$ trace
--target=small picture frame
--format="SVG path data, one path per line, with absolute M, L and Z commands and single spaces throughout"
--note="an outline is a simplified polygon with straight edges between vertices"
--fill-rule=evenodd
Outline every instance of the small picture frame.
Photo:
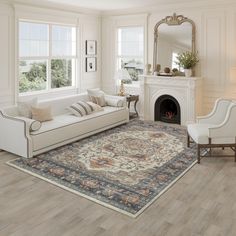
M 87 58 L 86 59 L 86 72 L 94 72 L 97 70 L 96 66 L 97 68 L 96 57 L 89 57 Z
M 96 55 L 97 51 L 97 45 L 96 40 L 86 40 L 86 55 Z

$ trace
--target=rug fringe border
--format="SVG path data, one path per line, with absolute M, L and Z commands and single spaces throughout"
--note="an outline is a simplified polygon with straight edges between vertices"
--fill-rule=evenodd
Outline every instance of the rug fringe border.
M 109 204 L 96 199 L 65 186 L 56 182 L 56 181 L 51 180 L 44 177 L 31 171 L 27 170 L 16 165 L 12 163 L 10 163 L 20 158 L 16 158 L 5 163 L 8 165 L 14 168 L 33 176 L 43 180 L 53 185 L 61 188 L 89 200 L 103 206 L 107 208 L 123 214 L 133 218 L 136 218 L 142 213 L 158 199 L 161 195 L 167 191 L 181 178 L 197 163 L 197 161 L 193 162 L 189 167 L 174 180 L 164 189 L 148 203 L 140 210 L 137 213 L 133 214 L 126 211 L 120 209 Z

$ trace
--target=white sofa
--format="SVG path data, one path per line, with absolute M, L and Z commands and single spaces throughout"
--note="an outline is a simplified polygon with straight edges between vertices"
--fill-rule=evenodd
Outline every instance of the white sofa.
M 105 130 L 129 122 L 129 111 L 127 107 L 125 98 L 124 97 L 122 106 L 120 107 L 105 106 L 103 111 L 96 112 L 82 117 L 78 117 L 70 113 L 66 108 L 72 104 L 81 100 L 86 101 L 89 99 L 87 94 L 79 94 L 81 95 L 76 95 L 42 101 L 38 103 L 38 107 L 44 107 L 50 105 L 52 109 L 53 120 L 45 122 L 43 122 L 40 129 L 36 131 L 31 131 L 30 128 L 33 120 L 19 117 L 17 105 L 0 110 L 0 149 L 16 154 L 23 157 L 29 158 L 55 148 L 72 142 Z M 105 99 L 109 98 L 112 99 L 117 99 L 116 96 L 105 95 Z

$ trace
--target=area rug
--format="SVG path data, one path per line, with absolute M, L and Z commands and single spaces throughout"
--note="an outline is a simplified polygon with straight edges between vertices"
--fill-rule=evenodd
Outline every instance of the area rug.
M 38 177 L 51 183 L 105 206 L 123 213 L 132 217 L 136 217 L 140 214 L 181 177 L 196 163 L 196 147 L 186 148 L 186 129 L 178 125 L 173 125 L 156 122 L 150 122 L 137 120 L 133 120 L 127 124 L 111 129 L 90 137 L 56 149 L 29 159 L 19 158 L 12 161 L 8 162 L 9 165 Z

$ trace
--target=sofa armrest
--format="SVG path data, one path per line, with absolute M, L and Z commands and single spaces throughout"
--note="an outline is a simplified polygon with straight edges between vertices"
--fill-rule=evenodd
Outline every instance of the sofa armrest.
M 106 103 L 108 106 L 119 107 L 126 107 L 127 102 L 126 101 L 126 97 L 117 96 L 109 95 L 105 95 L 105 99 Z
M 26 126 L 29 131 L 29 132 L 34 131 L 36 131 L 40 129 L 42 124 L 41 123 L 41 122 L 36 120 L 25 117 L 19 116 L 21 117 L 17 116 L 13 118 L 15 118 L 15 119 L 24 121 L 26 122 Z
M 22 119 L 16 118 L 12 116 L 7 115 L 4 111 L 0 110 L 0 131 L 1 129 L 0 136 L 0 149 L 19 155 L 23 157 L 32 157 L 32 141 L 30 135 L 30 123 Z

